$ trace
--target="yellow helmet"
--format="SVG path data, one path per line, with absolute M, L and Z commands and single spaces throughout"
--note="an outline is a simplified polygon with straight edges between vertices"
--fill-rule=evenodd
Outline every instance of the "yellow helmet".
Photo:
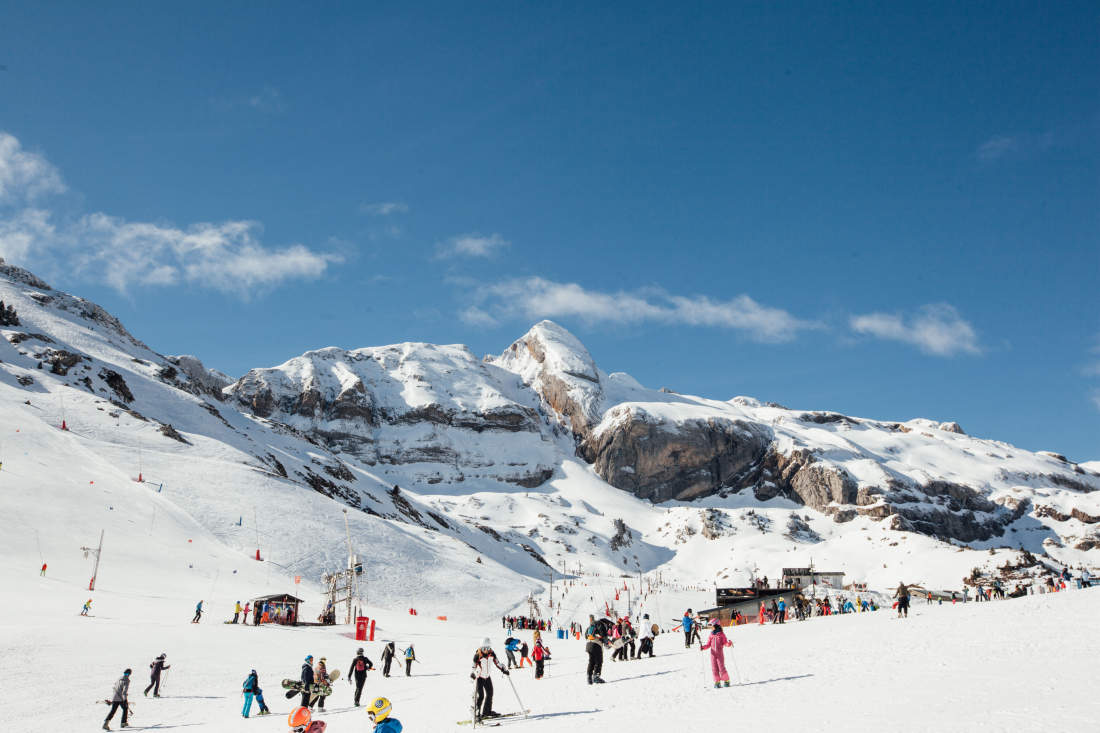
M 366 709 L 366 711 L 373 721 L 378 722 L 386 719 L 392 710 L 392 706 L 390 702 L 387 698 L 381 697 L 374 700 Z

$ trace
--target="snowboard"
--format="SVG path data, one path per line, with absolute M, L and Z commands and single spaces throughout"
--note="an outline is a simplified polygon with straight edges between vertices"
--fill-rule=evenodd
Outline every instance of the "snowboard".
M 327 697 L 333 694 L 331 684 L 327 683 L 315 683 L 306 690 L 301 680 L 284 679 L 281 684 L 283 688 L 288 691 L 285 696 L 288 699 L 307 691 L 314 696 L 323 696 Z M 334 675 L 338 676 L 338 671 L 330 673 L 329 680 L 335 680 Z

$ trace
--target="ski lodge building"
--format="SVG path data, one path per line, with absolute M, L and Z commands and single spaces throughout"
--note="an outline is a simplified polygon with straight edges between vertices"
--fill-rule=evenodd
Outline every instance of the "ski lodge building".
M 843 589 L 844 572 L 827 572 L 814 570 L 810 568 L 782 568 L 781 588 L 800 590 L 808 586 L 816 585 L 820 589 L 826 591 Z

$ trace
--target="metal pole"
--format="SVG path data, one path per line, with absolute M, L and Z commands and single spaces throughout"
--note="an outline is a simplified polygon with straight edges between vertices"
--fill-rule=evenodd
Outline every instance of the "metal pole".
M 95 562 L 93 572 L 93 576 L 91 581 L 89 590 L 94 590 L 99 566 L 103 542 L 105 530 L 101 530 L 101 536 L 98 547 L 95 554 Z

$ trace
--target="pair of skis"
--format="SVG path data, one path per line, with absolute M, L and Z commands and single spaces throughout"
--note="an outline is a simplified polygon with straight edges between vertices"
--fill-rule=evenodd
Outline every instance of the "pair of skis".
M 509 674 L 506 674 L 517 700 L 520 708 L 519 712 L 501 714 L 488 718 L 484 718 L 478 714 L 477 688 L 476 681 L 472 694 L 472 720 L 457 721 L 457 725 L 466 725 L 492 727 L 497 727 L 504 721 L 518 719 L 521 715 L 525 720 L 531 711 L 524 708 L 514 684 Z

